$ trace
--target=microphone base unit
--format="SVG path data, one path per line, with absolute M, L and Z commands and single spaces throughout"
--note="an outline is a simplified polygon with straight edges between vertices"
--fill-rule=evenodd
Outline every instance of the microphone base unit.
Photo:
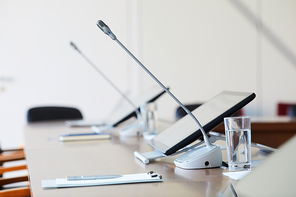
M 136 124 L 128 125 L 124 128 L 119 131 L 120 138 L 121 137 L 135 137 L 142 136 L 142 128 L 140 123 L 134 123 Z M 107 126 L 101 127 L 103 126 L 97 126 L 93 125 L 92 127 L 91 125 L 91 130 L 95 132 L 96 133 L 100 133 L 108 131 L 109 132 L 113 132 L 111 131 L 117 130 L 115 128 L 110 126 L 111 127 L 105 127 Z
M 145 164 L 147 164 L 157 159 L 165 157 L 169 157 L 181 154 L 187 152 L 189 150 L 194 149 L 194 148 L 199 146 L 205 142 L 203 141 L 201 141 L 196 144 L 192 145 L 189 145 L 170 155 L 166 155 L 160 151 L 155 149 L 156 150 L 148 152 L 142 153 L 140 153 L 137 151 L 134 152 L 134 156 Z
M 135 137 L 142 136 L 142 123 L 138 122 L 130 125 L 128 125 L 124 128 L 119 131 L 120 138 L 121 137 Z
M 96 133 L 111 132 L 113 129 L 113 127 L 108 125 L 101 126 L 93 125 L 92 124 L 91 129 L 92 131 Z
M 175 165 L 180 168 L 187 169 L 196 169 L 211 168 L 220 167 L 222 164 L 222 153 L 220 147 L 216 145 L 213 145 L 209 147 L 207 146 L 201 146 L 190 150 L 186 153 L 174 160 Z

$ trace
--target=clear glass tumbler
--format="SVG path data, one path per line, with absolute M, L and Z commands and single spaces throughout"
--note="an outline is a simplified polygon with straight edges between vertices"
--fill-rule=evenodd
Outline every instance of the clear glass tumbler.
M 242 116 L 244 117 L 230 117 L 224 118 L 225 131 L 228 160 L 229 171 L 251 170 L 251 118 L 246 116 Z
M 155 102 L 151 102 L 145 104 L 140 107 L 141 114 L 143 119 L 143 136 L 148 135 L 154 135 L 158 134 L 158 130 L 157 132 L 158 126 L 158 121 L 157 106 Z

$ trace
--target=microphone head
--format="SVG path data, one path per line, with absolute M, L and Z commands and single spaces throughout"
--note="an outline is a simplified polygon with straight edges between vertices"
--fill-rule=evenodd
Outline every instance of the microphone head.
M 108 34 L 108 28 L 110 31 L 110 29 L 102 20 L 98 20 L 97 22 L 97 26 L 106 34 Z
M 111 39 L 116 40 L 116 36 L 112 33 L 111 29 L 101 20 L 98 20 L 97 22 L 97 26 L 106 34 L 111 38 Z
M 72 42 L 70 42 L 70 45 L 76 50 L 80 53 L 80 51 L 76 45 Z

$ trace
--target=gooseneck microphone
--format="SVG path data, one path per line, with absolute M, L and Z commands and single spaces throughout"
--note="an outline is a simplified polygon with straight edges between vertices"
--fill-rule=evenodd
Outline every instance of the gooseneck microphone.
M 201 125 L 194 115 L 172 94 L 154 75 L 132 54 L 116 37 L 112 32 L 111 30 L 103 21 L 99 20 L 97 23 L 97 26 L 106 34 L 112 39 L 116 41 L 134 60 L 153 78 L 174 100 L 185 110 L 188 115 L 190 115 L 197 124 L 203 135 L 203 137 L 207 146 L 212 146 L 206 133 Z
M 142 117 L 138 109 L 134 104 L 124 93 L 120 91 L 118 87 L 96 66 L 83 54 L 73 42 L 70 42 L 70 45 L 78 52 L 79 52 L 86 61 L 102 76 L 117 92 L 132 106 L 136 114 L 138 119 L 139 119 L 140 123 L 142 123 Z
M 132 58 L 150 75 L 167 93 L 176 101 L 197 124 L 203 135 L 204 141 L 206 146 L 204 147 L 206 150 L 199 148 L 196 153 L 192 154 L 192 152 L 189 156 L 190 158 L 190 155 L 200 159 L 203 160 L 205 155 L 207 156 L 206 162 L 208 162 L 208 160 L 218 160 L 214 158 L 213 159 L 214 155 L 211 153 L 215 152 L 215 155 L 221 155 L 221 162 L 219 161 L 217 162 L 215 161 L 216 164 L 211 165 L 210 167 L 216 167 L 221 165 L 222 161 L 222 155 L 220 147 L 211 144 L 210 141 L 203 128 L 197 119 L 180 101 L 162 84 L 145 66 L 127 49 L 116 37 L 111 30 L 102 20 L 98 20 L 97 22 L 97 26 L 106 34 L 113 40 L 115 40 Z M 182 160 L 177 162 L 188 162 Z M 195 168 L 199 168 L 198 166 Z M 209 159 L 207 158 L 212 157 Z M 176 164 L 176 159 L 175 162 Z

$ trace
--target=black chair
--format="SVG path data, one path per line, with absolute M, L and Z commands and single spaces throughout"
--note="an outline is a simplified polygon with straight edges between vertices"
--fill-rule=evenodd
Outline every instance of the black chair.
M 48 107 L 35 107 L 28 110 L 27 115 L 27 121 L 28 123 L 40 121 L 67 120 L 84 119 L 81 113 L 78 109 L 69 107 L 61 107 L 52 106 Z M 29 180 L 28 176 L 21 176 L 6 178 L 2 178 L 2 174 L 6 172 L 16 171 L 20 170 L 27 169 L 26 165 L 19 166 L 7 167 L 0 166 L 0 196 L 16 196 L 14 197 L 23 196 L 30 196 L 31 194 L 29 186 L 13 188 L 5 189 L 2 186 L 13 183 L 27 181 Z M 25 159 L 25 155 L 23 149 L 16 149 L 4 150 L 0 149 L 0 165 L 3 165 L 3 163 L 11 161 L 21 160 Z M 9 150 L 13 153 L 2 155 L 3 152 L 8 152 Z
M 287 115 L 292 118 L 295 118 L 296 116 L 296 105 L 292 105 L 288 107 L 287 111 Z
M 12 189 L 12 188 L 9 184 L 21 182 L 27 182 L 29 179 L 27 175 L 23 176 L 14 176 L 6 178 L 3 178 L 3 174 L 7 172 L 13 172 L 11 171 L 18 172 L 16 171 L 27 169 L 26 165 L 15 166 L 15 165 L 8 167 L 4 167 L 4 163 L 7 164 L 7 163 L 16 161 L 23 160 L 25 159 L 25 155 L 23 150 L 21 147 L 20 149 L 16 149 L 2 150 L 1 148 L 0 159 L 0 196 L 30 196 L 30 189 L 28 185 L 19 187 L 17 186 Z M 9 187 L 4 187 L 4 186 L 8 186 Z
M 0 166 L 0 176 L 1 174 L 0 183 L 0 188 L 1 186 L 0 192 L 0 196 L 12 196 L 16 197 L 21 196 L 30 196 L 30 189 L 28 181 L 29 181 L 29 177 L 27 175 L 23 176 L 17 176 L 6 178 L 2 178 L 2 175 L 7 172 L 16 172 L 20 170 L 24 170 L 28 168 L 27 167 L 26 165 L 19 165 L 21 166 L 16 166 L 6 167 Z M 11 186 L 7 188 L 3 186 L 5 186 L 14 183 L 18 183 L 20 182 L 27 182 L 27 184 L 19 187 L 17 186 L 16 188 L 15 186 L 11 187 Z M 1 157 L 1 161 L 3 161 L 6 159 L 2 158 Z
M 76 108 L 68 107 L 51 106 L 48 106 L 44 107 L 35 107 L 28 110 L 27 115 L 27 122 L 30 123 L 40 121 L 45 121 L 64 120 L 78 120 L 83 119 L 82 113 L 77 109 Z

